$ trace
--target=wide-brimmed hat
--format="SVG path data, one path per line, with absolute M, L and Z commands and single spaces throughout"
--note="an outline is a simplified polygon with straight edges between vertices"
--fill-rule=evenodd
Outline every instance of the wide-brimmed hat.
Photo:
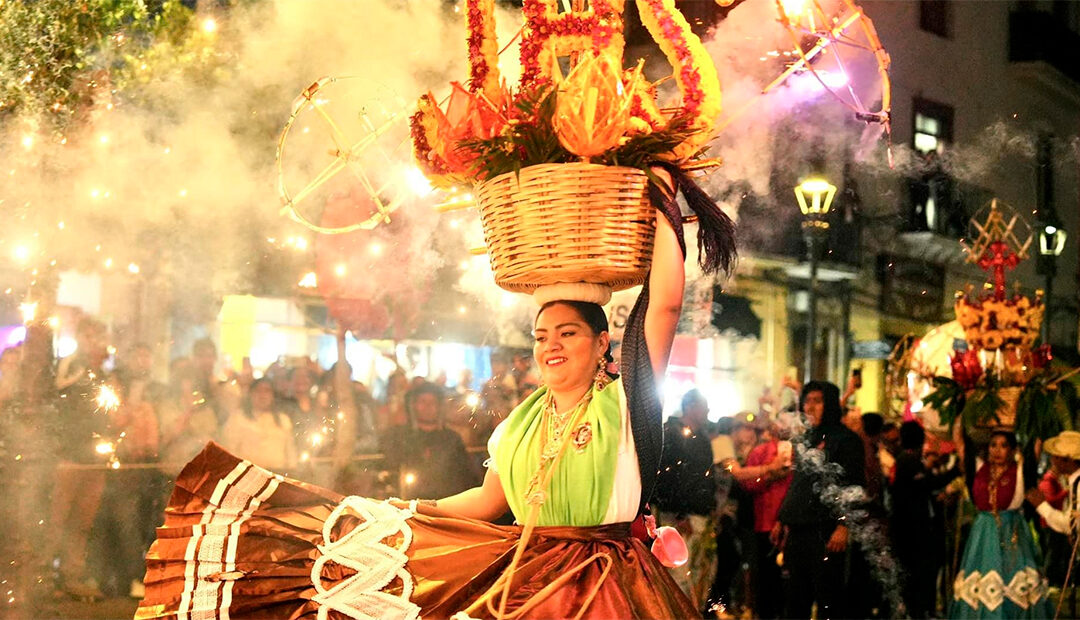
M 1058 435 L 1046 441 L 1044 445 L 1045 451 L 1054 456 L 1064 457 L 1076 460 L 1080 460 L 1080 432 L 1074 431 L 1063 431 Z

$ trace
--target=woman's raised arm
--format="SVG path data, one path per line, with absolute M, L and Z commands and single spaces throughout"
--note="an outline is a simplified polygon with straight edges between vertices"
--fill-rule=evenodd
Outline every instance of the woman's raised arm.
M 658 213 L 649 284 L 649 302 L 644 321 L 644 336 L 650 355 L 650 360 L 656 379 L 661 379 L 665 374 L 682 307 L 685 279 L 683 255 L 676 234 L 669 221 L 662 213 Z M 672 181 L 665 170 L 655 169 L 656 173 L 672 188 Z

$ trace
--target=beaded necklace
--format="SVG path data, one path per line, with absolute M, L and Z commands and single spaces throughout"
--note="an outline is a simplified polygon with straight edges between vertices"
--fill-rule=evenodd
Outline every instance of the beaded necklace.
M 546 499 L 546 482 L 550 477 L 549 472 L 568 445 L 566 429 L 572 427 L 591 402 L 593 390 L 589 389 L 573 407 L 561 414 L 557 413 L 554 398 L 550 391 L 545 395 L 545 401 L 542 417 L 542 438 L 540 462 L 527 487 L 526 493 L 527 503 L 542 505 Z

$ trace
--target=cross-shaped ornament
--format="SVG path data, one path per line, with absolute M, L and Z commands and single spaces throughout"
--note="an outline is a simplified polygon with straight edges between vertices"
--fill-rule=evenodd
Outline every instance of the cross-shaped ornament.
M 988 272 L 992 272 L 994 279 L 994 300 L 1003 301 L 1006 295 L 1006 287 L 1005 274 L 1007 270 L 1015 269 L 1020 260 L 1019 255 L 1014 252 L 1006 242 L 1000 240 L 991 242 L 977 263 L 979 267 Z

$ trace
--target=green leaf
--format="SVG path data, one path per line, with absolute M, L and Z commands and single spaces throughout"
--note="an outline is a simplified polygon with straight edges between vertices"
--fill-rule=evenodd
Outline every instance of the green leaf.
M 1000 419 L 997 412 L 1005 403 L 998 393 L 995 385 L 985 388 L 978 388 L 965 402 L 961 415 L 964 425 L 970 427 L 985 424 L 993 421 L 1000 424 Z
M 964 391 L 958 383 L 950 378 L 937 376 L 933 378 L 934 391 L 923 398 L 924 405 L 936 410 L 939 415 L 940 422 L 951 429 L 956 420 L 960 417 L 960 413 L 965 407 L 965 396 Z

